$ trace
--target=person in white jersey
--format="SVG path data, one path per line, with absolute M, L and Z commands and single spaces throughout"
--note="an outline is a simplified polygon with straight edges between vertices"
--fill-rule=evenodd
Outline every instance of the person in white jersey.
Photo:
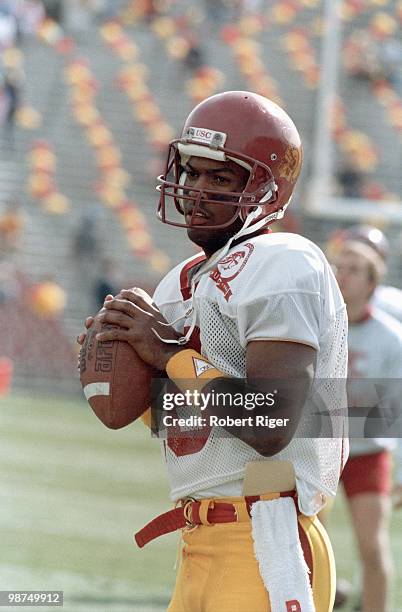
M 335 257 L 341 246 L 344 242 L 352 240 L 366 244 L 375 250 L 381 258 L 386 266 L 389 256 L 390 248 L 388 240 L 384 232 L 377 227 L 367 224 L 356 224 L 343 229 L 338 229 L 331 233 L 327 242 L 326 253 L 330 259 Z M 393 317 L 402 323 L 402 290 L 396 287 L 380 283 L 375 288 L 370 299 L 370 304 Z M 402 507 L 402 438 L 396 439 L 396 447 L 394 450 L 394 457 L 396 465 L 393 488 L 394 508 Z
M 349 353 L 348 376 L 348 399 L 351 418 L 356 410 L 377 408 L 390 418 L 400 410 L 400 385 L 393 386 L 393 382 L 402 379 L 402 325 L 397 321 L 371 304 L 372 295 L 385 273 L 385 264 L 377 249 L 364 242 L 356 240 L 346 240 L 340 246 L 334 259 L 337 279 L 347 306 L 349 325 L 348 343 Z M 344 490 L 347 497 L 362 566 L 363 592 L 362 608 L 364 612 L 388 612 L 390 603 L 389 598 L 392 567 L 389 543 L 389 521 L 391 506 L 391 451 L 395 446 L 395 440 L 390 437 L 370 437 L 355 437 L 351 429 L 350 456 L 341 477 Z M 389 379 L 389 384 L 381 385 Z
M 170 143 L 165 171 L 160 178 L 159 218 L 164 223 L 186 228 L 188 238 L 203 251 L 172 269 L 155 290 L 152 306 L 140 290 L 124 291 L 105 302 L 103 320 L 121 327 L 98 335 L 99 340 L 121 339 L 131 343 L 143 360 L 165 373 L 184 393 L 194 385 L 210 398 L 222 387 L 234 397 L 241 386 L 241 403 L 222 408 L 209 401 L 205 412 L 207 424 L 181 430 L 180 422 L 169 428 L 163 444 L 174 509 L 153 520 L 135 536 L 139 546 L 162 534 L 182 527 L 183 551 L 169 612 L 300 612 L 330 612 L 334 595 L 334 567 L 329 539 L 315 516 L 329 498 L 335 495 L 339 477 L 348 453 L 342 421 L 331 438 L 306 436 L 304 408 L 313 386 L 332 417 L 339 416 L 347 403 L 338 379 L 346 379 L 347 355 L 347 320 L 344 302 L 329 264 L 318 246 L 296 234 L 270 233 L 267 226 L 282 217 L 290 201 L 302 164 L 302 148 L 298 131 L 289 116 L 273 102 L 252 92 L 228 91 L 203 100 L 187 117 L 180 137 Z M 183 418 L 194 411 L 194 403 L 169 413 Z M 257 417 L 268 419 L 271 425 L 259 426 Z M 239 425 L 229 423 L 231 414 L 239 418 Z M 269 391 L 276 395 L 274 405 L 268 399 Z M 218 424 L 211 417 L 222 417 Z M 279 381 L 275 390 L 271 381 Z
M 339 249 L 345 241 L 351 240 L 361 242 L 370 246 L 376 251 L 386 265 L 389 254 L 389 242 L 383 231 L 374 226 L 366 224 L 358 224 L 342 229 L 338 229 L 330 234 L 325 251 L 330 259 L 334 257 Z M 402 290 L 396 287 L 380 283 L 375 289 L 370 300 L 371 304 L 392 316 L 402 323 Z

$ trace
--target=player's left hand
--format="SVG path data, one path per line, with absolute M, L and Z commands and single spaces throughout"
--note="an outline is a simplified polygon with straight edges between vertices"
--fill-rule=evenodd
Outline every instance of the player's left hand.
M 105 331 L 97 334 L 97 340 L 104 341 L 122 340 L 128 342 L 145 362 L 162 371 L 166 369 L 166 365 L 171 356 L 181 350 L 177 344 L 168 344 L 161 341 L 153 332 L 154 328 L 163 339 L 176 340 L 181 336 L 169 325 L 160 325 L 166 321 L 148 294 L 140 288 L 134 288 L 129 290 L 123 290 L 114 298 L 105 302 L 102 311 L 98 317 L 101 322 L 119 326 L 117 328 Z
M 81 346 L 84 344 L 87 336 L 87 331 L 81 332 L 82 333 L 77 336 L 77 343 Z M 95 317 L 91 315 L 86 318 L 85 322 L 85 326 L 86 330 L 89 330 L 92 326 L 94 322 L 95 318 Z M 107 301 L 113 299 L 113 295 L 109 294 L 105 296 L 105 301 Z
M 402 508 L 402 483 L 396 483 L 393 488 L 392 495 L 393 503 L 393 507 L 394 509 L 398 509 Z

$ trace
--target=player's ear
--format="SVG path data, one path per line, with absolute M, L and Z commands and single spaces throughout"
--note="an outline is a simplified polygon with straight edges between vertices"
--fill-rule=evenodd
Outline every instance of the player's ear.
M 256 200 L 262 203 L 272 199 L 272 192 L 276 187 L 271 174 L 261 166 L 259 166 L 254 169 L 246 192 L 256 194 Z

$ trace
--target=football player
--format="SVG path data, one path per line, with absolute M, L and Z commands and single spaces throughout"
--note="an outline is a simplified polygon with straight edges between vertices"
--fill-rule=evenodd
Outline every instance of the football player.
M 349 240 L 360 242 L 367 245 L 376 251 L 386 266 L 389 255 L 389 243 L 384 233 L 378 228 L 374 226 L 365 224 L 361 225 L 357 224 L 341 230 L 337 230 L 330 235 L 327 245 L 326 252 L 329 259 L 334 259 L 344 243 Z M 370 300 L 370 304 L 393 317 L 402 323 L 402 290 L 392 286 L 381 283 L 375 287 Z M 402 439 L 398 439 L 394 454 L 396 466 L 394 487 L 393 488 L 394 504 L 396 508 L 402 506 Z
M 325 405 L 328 415 L 340 415 L 347 402 L 338 381 L 347 377 L 347 320 L 344 302 L 328 261 L 316 245 L 297 234 L 271 233 L 268 226 L 285 215 L 302 166 L 302 148 L 298 131 L 289 116 L 272 101 L 251 92 L 228 91 L 203 100 L 187 117 L 180 137 L 170 144 L 164 173 L 160 178 L 158 216 L 163 223 L 185 228 L 188 238 L 203 251 L 177 266 L 158 284 L 151 307 L 135 289 L 106 300 L 102 320 L 120 327 L 98 334 L 99 341 L 119 339 L 131 343 L 143 360 L 165 373 L 184 392 L 197 386 L 209 399 L 221 389 L 243 397 L 239 404 L 222 407 L 209 400 L 204 415 L 222 417 L 218 427 L 206 417 L 206 425 L 183 429 L 179 421 L 169 429 L 163 443 L 174 509 L 153 520 L 136 535 L 140 546 L 158 536 L 181 527 L 183 543 L 181 562 L 169 612 L 267 612 L 283 611 L 328 612 L 332 609 L 334 593 L 334 565 L 329 539 L 315 515 L 334 494 L 348 451 L 341 426 L 324 438 L 313 435 L 305 424 L 306 403 Z M 178 419 L 194 413 L 194 405 L 176 408 Z M 276 418 L 277 428 L 256 425 L 258 416 L 266 425 Z M 237 416 L 243 426 L 230 425 L 228 416 Z M 276 394 L 275 403 L 260 400 Z
M 337 279 L 347 306 L 349 324 L 348 345 L 349 350 L 348 385 L 348 396 L 351 418 L 356 410 L 369 412 L 373 408 L 384 411 L 391 418 L 397 418 L 400 411 L 400 394 L 397 387 L 392 388 L 392 384 L 383 384 L 386 379 L 402 379 L 402 326 L 398 321 L 372 306 L 371 299 L 385 271 L 384 259 L 376 248 L 361 240 L 345 240 L 340 246 L 334 260 Z M 341 477 L 344 490 L 347 497 L 363 571 L 363 612 L 386 612 L 389 608 L 389 587 L 392 570 L 388 531 L 391 502 L 390 496 L 391 484 L 391 451 L 395 446 L 395 440 L 390 437 L 378 437 L 382 432 L 374 432 L 363 438 L 355 437 L 350 429 L 350 456 Z M 393 428 L 392 435 L 397 433 Z

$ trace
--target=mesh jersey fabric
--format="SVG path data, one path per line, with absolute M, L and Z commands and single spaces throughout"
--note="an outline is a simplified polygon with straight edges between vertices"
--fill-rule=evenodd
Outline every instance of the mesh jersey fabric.
M 202 275 L 192 297 L 188 291 L 191 275 L 203 264 L 191 265 L 198 260 L 196 256 L 177 266 L 161 281 L 154 294 L 154 301 L 169 322 L 183 317 L 193 304 L 196 311 L 202 354 L 217 368 L 230 376 L 246 378 L 246 343 L 256 340 L 284 340 L 305 343 L 317 349 L 315 394 L 331 416 L 335 418 L 336 437 L 326 438 L 301 437 L 304 424 L 302 418 L 295 436 L 289 445 L 271 459 L 289 460 L 294 464 L 300 508 L 305 515 L 315 514 L 323 504 L 323 496 L 335 496 L 339 476 L 348 453 L 342 418 L 347 405 L 343 382 L 346 378 L 347 358 L 347 320 L 345 306 L 331 269 L 321 250 L 309 240 L 294 234 L 274 233 L 248 238 L 233 247 L 215 269 Z M 164 448 L 173 501 L 188 495 L 196 497 L 201 491 L 243 479 L 246 462 L 259 460 L 270 461 L 238 438 L 224 437 L 215 427 L 207 433 L 203 444 L 198 440 L 193 452 L 188 445 L 182 450 L 179 439 L 172 444 L 169 438 Z M 188 317 L 173 325 L 180 334 L 191 324 Z

